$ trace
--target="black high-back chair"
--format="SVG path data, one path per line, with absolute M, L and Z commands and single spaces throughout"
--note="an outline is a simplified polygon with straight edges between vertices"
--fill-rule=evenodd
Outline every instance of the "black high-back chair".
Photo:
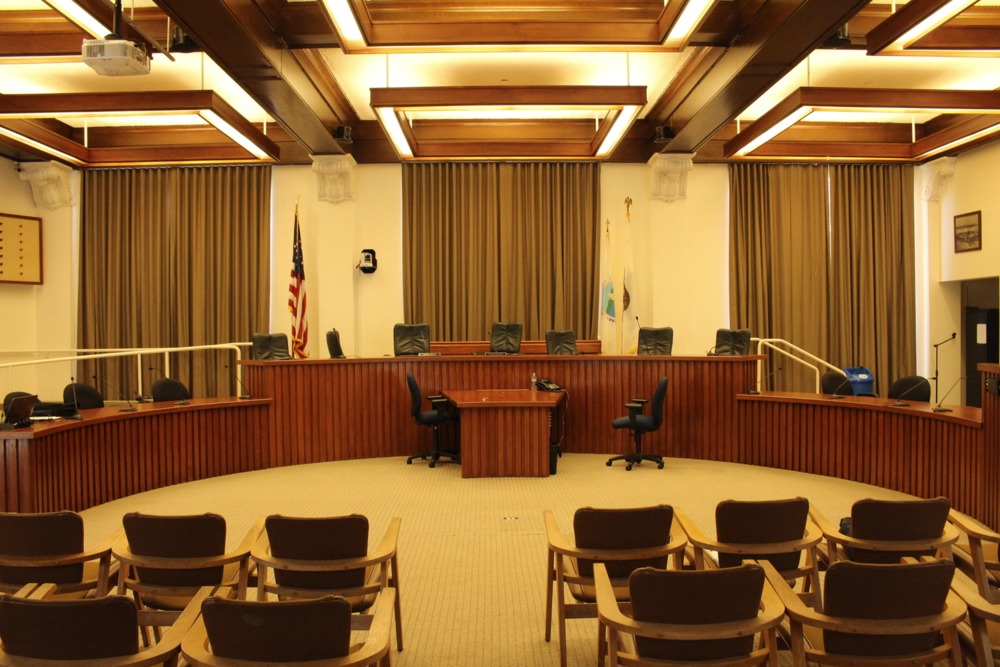
M 412 373 L 407 373 L 407 382 L 411 397 L 411 416 L 414 422 L 420 425 L 429 427 L 433 429 L 433 446 L 431 450 L 407 458 L 407 464 L 411 464 L 413 459 L 419 458 L 425 460 L 430 457 L 429 467 L 434 468 L 440 457 L 445 456 L 455 463 L 461 463 L 459 453 L 440 450 L 439 427 L 444 422 L 458 422 L 458 414 L 443 409 L 448 400 L 442 395 L 427 396 L 434 409 L 427 411 L 421 411 L 422 403 L 422 398 L 418 384 Z
M 490 352 L 501 352 L 509 354 L 515 354 L 519 353 L 520 346 L 522 337 L 523 327 L 520 322 L 494 322 L 492 326 Z
M 831 395 L 835 394 L 845 396 L 855 396 L 853 385 L 844 374 L 833 371 L 827 371 L 821 378 L 821 383 L 822 393 Z
M 909 400 L 921 402 L 930 402 L 931 398 L 931 389 L 929 381 L 925 378 L 921 376 L 905 376 L 896 380 L 891 386 L 888 393 L 888 399 L 900 400 L 904 395 Z
M 552 355 L 577 355 L 577 349 L 575 332 L 572 330 L 547 330 L 545 335 L 547 354 Z
M 81 383 L 71 383 L 64 388 L 63 395 L 63 402 L 66 404 L 74 405 L 77 410 L 85 409 L 100 408 L 104 408 L 104 399 L 100 392 L 95 388 L 89 385 Z
M 417 324 L 407 324 L 399 323 L 394 326 L 393 333 L 394 355 L 399 356 L 416 355 L 430 352 L 430 325 L 425 323 Z
M 750 353 L 751 341 L 751 333 L 749 329 L 740 329 L 736 330 L 724 329 L 718 329 L 717 333 L 716 344 L 708 356 L 743 356 Z
M 664 377 L 659 382 L 653 395 L 650 416 L 642 415 L 643 406 L 649 400 L 632 398 L 631 402 L 624 404 L 629 411 L 629 415 L 615 419 L 612 424 L 613 429 L 628 429 L 633 433 L 635 442 L 635 452 L 610 458 L 607 462 L 608 467 L 616 460 L 623 460 L 627 462 L 626 470 L 631 470 L 634 464 L 640 464 L 645 460 L 656 462 L 659 469 L 663 468 L 664 464 L 661 455 L 644 454 L 642 450 L 642 434 L 659 430 L 662 425 L 666 390 L 668 385 L 668 378 Z
M 326 337 L 327 345 L 331 359 L 345 359 L 346 357 L 343 352 L 339 335 L 339 333 L 335 328 L 326 333 Z
M 178 380 L 164 377 L 155 381 L 152 386 L 152 397 L 154 402 L 167 401 L 188 401 L 191 397 L 190 392 L 186 386 Z
M 638 345 L 637 354 L 640 356 L 671 355 L 673 342 L 673 331 L 672 327 L 657 328 L 643 327 L 639 331 Z
M 283 333 L 272 334 L 264 333 L 254 333 L 252 339 L 255 360 L 291 360 L 292 356 L 289 354 L 288 341 L 287 335 Z

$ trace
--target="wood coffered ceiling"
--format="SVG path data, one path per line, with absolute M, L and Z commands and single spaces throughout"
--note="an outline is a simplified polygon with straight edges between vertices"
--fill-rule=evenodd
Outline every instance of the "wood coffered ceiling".
M 510 63 L 512 85 L 646 86 L 647 104 L 609 159 L 615 161 L 646 161 L 654 152 L 697 153 L 699 160 L 817 159 L 922 161 L 913 145 L 934 134 L 954 138 L 988 127 L 997 116 L 938 113 L 917 122 L 824 119 L 796 124 L 746 156 L 726 155 L 725 145 L 768 110 L 750 113 L 766 98 L 772 107 L 797 87 L 807 87 L 824 73 L 808 69 L 813 62 L 830 63 L 830 58 L 807 58 L 847 24 L 844 36 L 856 54 L 877 53 L 901 29 L 945 4 L 945 0 L 898 1 L 895 15 L 886 0 L 717 0 L 681 52 L 663 42 L 686 0 L 393 0 L 345 0 L 363 30 L 365 45 L 344 56 L 331 16 L 319 0 L 151 0 L 133 10 L 126 37 L 167 47 L 177 26 L 204 48 L 207 63 L 198 75 L 197 56 L 177 57 L 177 64 L 154 54 L 153 73 L 179 71 L 185 74 L 157 79 L 145 77 L 101 77 L 79 62 L 80 41 L 90 37 L 53 10 L 30 6 L 34 0 L 2 0 L 18 8 L 0 12 L 0 99 L 22 93 L 132 93 L 137 96 L 168 90 L 214 90 L 275 146 L 279 163 L 306 163 L 311 155 L 351 153 L 358 162 L 392 162 L 401 159 L 378 121 L 372 119 L 370 89 L 395 87 L 409 53 L 463 51 L 522 53 L 535 70 Z M 0 118 L 0 153 L 14 159 L 53 159 L 51 154 L 9 136 L 11 132 L 38 142 L 75 143 L 96 155 L 114 156 L 84 165 L 248 162 L 247 153 L 212 126 L 88 127 L 57 116 L 50 118 Z M 413 121 L 409 131 L 428 159 L 588 158 L 603 122 L 570 116 L 560 119 L 502 118 L 472 120 L 425 116 Z M 996 0 L 981 0 L 910 45 L 920 55 L 866 55 L 872 63 L 904 60 L 916 67 L 930 62 L 927 53 L 950 58 L 957 73 L 971 53 L 987 54 L 1000 48 L 1000 8 Z M 608 60 L 632 53 L 609 81 L 581 68 L 566 81 L 552 82 L 551 65 L 566 52 L 603 53 Z M 7 81 L 3 63 L 63 60 L 75 74 L 48 77 L 49 65 L 37 64 L 37 84 L 23 91 Z M 866 75 L 863 79 L 835 84 L 857 88 L 891 87 Z M 79 0 L 97 17 L 108 16 L 107 0 Z M 402 85 L 441 86 L 450 73 L 443 69 L 433 82 Z M 352 144 L 334 138 L 343 125 L 351 128 Z M 657 127 L 667 128 L 668 139 L 654 143 Z M 637 71 L 639 57 L 647 58 L 645 76 Z M 483 83 L 502 91 L 503 79 Z M 978 89 L 1000 87 L 983 79 Z M 937 81 L 928 88 L 954 87 Z

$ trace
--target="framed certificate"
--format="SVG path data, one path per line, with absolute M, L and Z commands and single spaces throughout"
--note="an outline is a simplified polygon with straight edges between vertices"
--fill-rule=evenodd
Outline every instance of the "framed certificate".
M 42 219 L 39 218 L 0 213 L 0 283 L 15 283 L 39 285 L 43 283 L 42 266 Z

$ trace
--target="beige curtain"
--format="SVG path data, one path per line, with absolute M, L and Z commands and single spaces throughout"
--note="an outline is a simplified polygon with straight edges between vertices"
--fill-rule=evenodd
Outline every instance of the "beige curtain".
M 595 289 L 598 256 L 599 168 L 595 163 L 422 163 L 403 165 L 404 314 L 408 323 L 429 322 L 433 340 L 485 340 L 494 321 L 520 321 L 525 325 L 524 339 L 543 339 L 546 328 L 574 329 L 580 339 L 596 336 Z
M 245 167 L 85 170 L 81 250 L 80 305 L 78 339 L 81 348 L 183 346 L 248 341 L 253 332 L 267 329 L 269 289 L 270 167 Z M 230 374 L 222 365 L 233 363 L 232 353 L 198 352 L 172 354 L 170 375 L 184 382 L 195 396 L 229 395 L 234 391 Z M 106 379 L 131 398 L 139 392 L 135 358 L 81 362 L 79 379 L 90 381 L 93 374 Z M 145 395 L 159 374 L 145 372 L 146 366 L 162 367 L 162 354 L 143 359 Z M 110 399 L 116 396 L 101 383 L 98 389 Z

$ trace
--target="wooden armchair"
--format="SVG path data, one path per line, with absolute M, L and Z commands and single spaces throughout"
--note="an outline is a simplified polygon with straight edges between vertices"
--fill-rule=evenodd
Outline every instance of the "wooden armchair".
M 968 622 L 957 626 L 963 649 L 975 657 L 975 664 L 979 667 L 993 667 L 1000 663 L 1000 605 L 988 601 L 977 591 L 973 585 L 957 576 L 952 583 L 952 589 L 968 606 Z
M 965 617 L 967 606 L 950 588 L 955 568 L 950 560 L 938 560 L 918 563 L 910 558 L 906 563 L 894 565 L 864 564 L 842 561 L 832 564 L 824 577 L 824 613 L 808 608 L 789 587 L 779 572 L 768 562 L 761 563 L 771 584 L 784 605 L 790 622 L 792 667 L 806 667 L 807 663 L 838 665 L 863 665 L 867 667 L 907 667 L 947 660 L 951 667 L 959 667 L 963 664 L 957 627 Z
M 160 642 L 150 648 L 140 649 L 138 645 L 138 629 L 151 622 L 146 613 L 139 610 L 131 598 L 114 595 L 92 600 L 51 600 L 57 588 L 54 584 L 28 584 L 16 596 L 0 595 L 0 667 L 59 667 L 73 665 L 91 667 L 143 667 L 162 664 L 175 665 L 183 638 L 199 615 L 202 601 L 212 594 L 212 588 L 206 586 L 197 593 Z
M 606 509 L 582 508 L 576 511 L 574 518 L 575 545 L 563 536 L 552 510 L 545 510 L 544 516 L 548 538 L 545 640 L 551 640 L 552 601 L 553 583 L 556 589 L 561 667 L 567 666 L 566 623 L 566 618 L 593 618 L 597 616 L 597 600 L 594 579 L 594 564 L 604 562 L 620 602 L 628 603 L 628 578 L 635 569 L 642 567 L 666 568 L 668 556 L 673 555 L 675 568 L 680 569 L 686 540 L 680 526 L 675 524 L 673 507 L 663 505 L 654 507 L 630 509 Z M 567 603 L 565 596 L 567 584 L 574 603 Z M 602 632 L 598 643 L 603 652 L 604 636 Z
M 0 592 L 12 594 L 20 590 L 26 583 L 39 582 L 56 584 L 54 595 L 67 598 L 102 597 L 107 594 L 113 578 L 117 576 L 118 566 L 112 563 L 111 547 L 121 534 L 121 529 L 115 532 L 96 548 L 84 551 L 84 526 L 82 517 L 72 511 L 42 514 L 0 513 Z
M 968 536 L 969 545 L 956 544 L 953 552 L 956 565 L 970 578 L 976 583 L 980 595 L 990 604 L 1000 604 L 1000 582 L 997 575 L 1000 570 L 1000 561 L 998 561 L 998 545 L 1000 545 L 1000 535 L 956 510 L 950 510 L 949 521 Z
M 258 569 L 258 601 L 266 601 L 268 593 L 274 593 L 281 599 L 306 599 L 334 595 L 347 599 L 353 612 L 370 614 L 375 603 L 391 586 L 394 600 L 397 650 L 403 651 L 397 546 L 401 518 L 393 518 L 378 548 L 372 554 L 368 553 L 368 519 L 362 515 L 316 518 L 299 518 L 274 515 L 265 518 L 265 528 L 252 548 L 251 556 Z M 268 581 L 268 569 L 274 570 L 274 583 Z
M 716 508 L 716 540 L 709 540 L 682 510 L 675 509 L 675 514 L 691 545 L 687 550 L 696 570 L 737 567 L 746 559 L 766 560 L 772 563 L 786 580 L 803 579 L 802 591 L 798 594 L 808 606 L 822 610 L 817 548 L 823 537 L 822 531 L 809 517 L 809 500 L 803 498 L 767 501 L 722 501 Z M 718 553 L 718 561 L 709 556 L 708 551 Z M 802 552 L 806 555 L 803 564 Z
M 390 667 L 390 636 L 396 591 L 389 587 L 381 595 L 373 615 L 353 615 L 350 603 L 343 598 L 328 596 L 316 599 L 284 602 L 252 602 L 210 598 L 202 604 L 202 616 L 183 640 L 183 656 L 192 667 L 247 667 L 253 665 L 285 665 L 303 662 L 311 667 L 361 667 L 378 663 L 384 667 Z M 350 646 L 351 631 L 367 631 L 367 637 L 361 645 Z
M 745 667 L 767 663 L 772 667 L 777 667 L 778 659 L 775 630 L 783 618 L 784 608 L 759 565 L 748 563 L 738 567 L 704 571 L 670 571 L 644 568 L 634 571 L 629 579 L 631 612 L 623 608 L 604 564 L 599 562 L 594 566 L 599 623 L 607 629 L 607 643 L 611 667 L 624 666 L 698 665 L 702 667 L 739 665 Z M 758 632 L 762 637 L 760 648 L 754 650 L 755 636 Z M 603 665 L 603 649 L 599 648 L 599 662 Z
M 960 537 L 958 530 L 947 522 L 951 504 L 945 497 L 928 500 L 889 501 L 866 499 L 854 503 L 851 514 L 852 524 L 851 535 L 845 535 L 815 508 L 810 508 L 810 516 L 823 532 L 827 542 L 818 546 L 819 559 L 828 566 L 842 560 L 878 564 L 898 564 L 903 557 L 935 556 L 948 559 L 952 558 L 951 547 Z M 845 547 L 851 550 L 850 557 Z

